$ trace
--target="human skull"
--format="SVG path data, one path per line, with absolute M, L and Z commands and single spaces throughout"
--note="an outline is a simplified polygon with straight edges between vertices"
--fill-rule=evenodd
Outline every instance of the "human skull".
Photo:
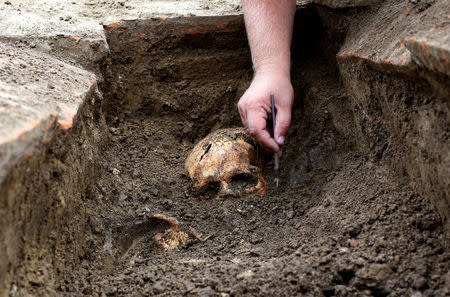
M 256 185 L 245 189 L 247 193 L 257 192 L 262 197 L 266 192 L 266 183 L 261 173 L 257 148 L 252 138 L 247 135 L 244 128 L 229 128 L 225 129 L 220 129 L 210 134 L 198 143 L 195 146 L 186 160 L 185 167 L 186 174 L 194 181 L 194 188 L 199 189 L 211 182 L 220 182 L 221 186 L 218 196 L 223 195 L 231 195 L 236 196 L 241 194 L 233 189 L 229 182 L 233 176 L 240 174 L 245 174 L 257 177 L 258 181 Z

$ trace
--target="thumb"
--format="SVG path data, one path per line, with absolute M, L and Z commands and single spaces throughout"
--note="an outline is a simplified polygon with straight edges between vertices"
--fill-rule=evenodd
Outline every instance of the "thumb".
M 278 109 L 277 108 L 276 121 L 276 127 L 274 133 L 274 138 L 278 145 L 283 145 L 285 140 L 285 137 L 288 131 L 290 125 L 291 119 L 291 111 L 290 107 L 283 106 Z

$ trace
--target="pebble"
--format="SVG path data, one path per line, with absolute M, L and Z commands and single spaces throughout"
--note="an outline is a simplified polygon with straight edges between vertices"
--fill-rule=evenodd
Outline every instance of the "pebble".
M 149 189 L 149 193 L 153 196 L 155 197 L 158 196 L 159 192 L 159 190 L 157 188 L 153 187 Z
M 164 284 L 160 281 L 158 282 L 155 284 L 154 284 L 153 288 L 157 293 L 161 293 L 165 291 L 166 287 L 165 288 Z
M 193 290 L 194 288 L 195 290 L 195 286 L 192 282 L 186 281 L 185 283 L 186 291 L 188 291 L 188 292 Z
M 255 244 L 261 243 L 263 240 L 263 239 L 259 237 L 255 237 L 250 239 L 250 243 Z
M 120 171 L 118 169 L 114 168 L 113 167 L 112 172 L 115 176 L 116 175 L 120 174 Z
M 237 275 L 237 278 L 240 279 L 246 279 L 251 277 L 255 274 L 254 273 L 252 270 L 248 270 L 244 272 Z
M 112 295 L 116 293 L 117 291 L 117 287 L 108 285 L 109 286 L 104 287 L 103 290 L 104 291 L 106 295 Z
M 142 258 L 138 257 L 135 259 L 135 263 L 138 264 L 146 263 L 147 261 L 147 259 L 146 258 Z
M 345 253 L 348 252 L 349 249 L 346 247 L 343 247 L 339 248 L 339 250 L 341 253 Z
M 359 257 L 357 258 L 352 262 L 356 265 L 360 266 L 364 266 L 366 264 L 366 260 L 362 259 L 364 258 Z
M 415 274 L 411 275 L 411 283 L 412 287 L 416 289 L 420 289 L 424 287 L 426 283 L 427 282 L 425 278 L 419 275 Z
M 44 42 L 45 43 L 40 43 L 36 45 L 36 49 L 42 52 L 46 53 L 50 53 L 52 50 L 51 46 L 48 43 Z
M 166 210 L 170 210 L 172 208 L 173 204 L 171 200 L 167 199 L 165 199 L 162 203 L 162 204 Z M 187 214 L 186 217 L 188 216 Z
M 386 264 L 371 264 L 368 266 L 363 268 L 356 273 L 356 274 L 359 278 L 363 280 L 363 283 L 368 283 L 366 282 L 373 283 L 374 282 L 379 285 L 389 279 L 391 278 L 392 272 L 391 268 Z
M 141 175 L 140 171 L 138 170 L 140 169 L 134 169 L 132 174 L 133 174 L 134 177 L 140 177 Z
M 294 211 L 292 210 L 290 210 L 286 212 L 286 216 L 288 219 L 292 219 L 294 216 Z
M 440 278 L 440 275 L 436 274 L 435 274 L 431 276 L 431 280 L 435 281 L 436 280 Z

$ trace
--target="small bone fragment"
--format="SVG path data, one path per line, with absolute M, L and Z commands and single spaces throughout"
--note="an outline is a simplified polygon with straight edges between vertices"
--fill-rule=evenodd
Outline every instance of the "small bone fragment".
M 194 228 L 190 226 L 189 229 L 192 234 L 198 241 L 203 242 L 204 242 L 204 241 Z
M 181 244 L 185 244 L 188 238 L 187 234 L 179 230 L 179 222 L 174 218 L 158 214 L 151 217 L 153 218 L 165 221 L 165 222 L 169 223 L 169 228 L 163 232 L 157 233 L 154 238 L 158 245 L 160 245 L 165 251 L 170 250 L 177 248 Z

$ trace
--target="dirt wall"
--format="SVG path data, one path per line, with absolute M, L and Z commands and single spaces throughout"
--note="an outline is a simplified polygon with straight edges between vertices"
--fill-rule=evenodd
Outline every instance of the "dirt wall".
M 95 86 L 86 97 L 83 105 L 75 119 L 75 123 L 69 132 L 55 127 L 57 132 L 50 141 L 36 149 L 31 156 L 17 164 L 1 185 L 0 194 L 2 198 L 2 217 L 0 223 L 3 229 L 0 240 L 2 252 L 0 256 L 1 263 L 0 272 L 0 295 L 4 296 L 15 293 L 17 289 L 25 284 L 40 287 L 45 286 L 41 293 L 51 294 L 53 281 L 62 269 L 73 269 L 85 252 L 89 245 L 89 233 L 87 229 L 89 222 L 88 210 L 84 207 L 87 198 L 84 192 L 98 173 L 98 160 L 102 147 L 107 141 L 106 127 L 101 108 L 103 97 Z
M 411 55 L 405 47 L 405 40 L 421 32 L 434 32 L 436 27 L 446 27 L 448 22 L 442 18 L 437 21 L 439 15 L 448 8 L 442 0 L 432 3 L 418 3 L 412 7 L 395 1 L 357 14 L 356 18 L 350 19 L 345 12 L 339 17 L 329 10 L 319 8 L 319 14 L 328 30 L 336 32 L 335 37 L 346 31 L 346 37 L 337 55 L 337 62 L 342 80 L 347 90 L 358 131 L 358 146 L 370 159 L 385 162 L 400 174 L 407 172 L 411 183 L 417 192 L 437 206 L 449 237 L 450 202 L 449 189 L 450 178 L 448 174 L 450 141 L 448 134 L 450 89 L 446 72 L 433 71 L 412 61 Z M 445 40 L 441 39 L 441 47 L 440 52 L 445 53 Z M 434 60 L 429 50 L 427 59 Z M 387 26 L 388 21 L 392 23 L 392 27 Z

